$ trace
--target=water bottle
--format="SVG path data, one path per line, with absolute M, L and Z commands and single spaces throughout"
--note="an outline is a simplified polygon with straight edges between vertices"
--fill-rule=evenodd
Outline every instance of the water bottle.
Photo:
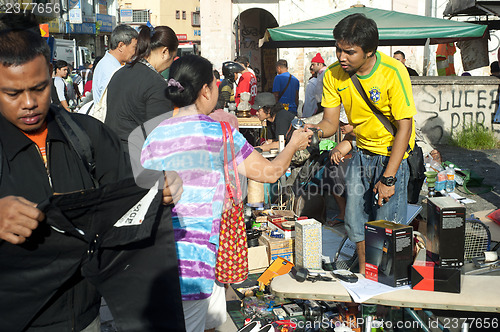
M 455 186 L 455 175 L 454 164 L 450 164 L 447 168 L 447 176 L 446 187 L 446 191 L 450 193 L 450 192 L 454 192 Z

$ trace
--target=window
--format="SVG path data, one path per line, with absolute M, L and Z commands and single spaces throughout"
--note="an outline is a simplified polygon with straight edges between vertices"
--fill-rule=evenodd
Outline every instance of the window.
M 138 23 L 145 23 L 149 21 L 149 10 L 133 10 L 133 17 L 132 21 Z
M 186 11 L 183 11 L 182 14 L 182 19 L 185 20 L 186 20 Z
M 192 12 L 192 26 L 194 26 L 199 27 L 200 25 L 200 13 L 198 12 Z
M 180 11 L 178 10 L 176 10 L 176 19 L 180 19 Z

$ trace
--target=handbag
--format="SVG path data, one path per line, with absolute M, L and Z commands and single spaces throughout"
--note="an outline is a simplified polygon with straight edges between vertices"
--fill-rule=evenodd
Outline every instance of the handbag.
M 221 122 L 223 137 L 224 159 L 224 175 L 226 191 L 220 225 L 219 246 L 217 254 L 215 270 L 215 276 L 218 281 L 222 283 L 238 283 L 247 279 L 248 275 L 248 251 L 245 222 L 244 221 L 242 195 L 235 157 L 233 137 L 229 123 L 225 122 Z M 228 167 L 227 148 L 227 140 L 226 135 L 229 137 L 235 183 L 235 185 L 232 185 Z
M 415 143 L 413 150 L 408 146 L 407 152 L 408 154 L 407 161 L 409 168 L 409 177 L 407 189 L 407 201 L 412 204 L 417 203 L 422 186 L 425 180 L 425 168 L 423 154 L 421 148 Z M 370 102 L 356 74 L 351 75 L 351 79 L 355 87 L 374 114 L 384 126 L 388 132 L 395 136 L 397 131 L 395 125 L 391 123 L 387 117 Z

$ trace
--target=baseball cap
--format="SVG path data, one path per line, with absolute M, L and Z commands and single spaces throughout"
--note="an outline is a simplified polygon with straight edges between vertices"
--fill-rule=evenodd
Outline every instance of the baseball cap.
M 265 106 L 272 106 L 276 104 L 276 99 L 274 95 L 274 94 L 267 92 L 263 92 L 256 95 L 254 103 L 251 109 L 258 110 Z

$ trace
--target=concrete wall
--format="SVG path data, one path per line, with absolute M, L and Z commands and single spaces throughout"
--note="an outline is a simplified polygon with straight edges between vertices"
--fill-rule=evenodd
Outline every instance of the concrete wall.
M 432 143 L 446 143 L 449 136 L 473 124 L 479 123 L 487 128 L 493 128 L 500 139 L 500 124 L 492 124 L 492 119 L 498 106 L 499 89 L 500 79 L 493 77 L 413 77 L 412 81 L 413 91 L 417 114 L 415 118 L 418 127 L 422 129 Z

